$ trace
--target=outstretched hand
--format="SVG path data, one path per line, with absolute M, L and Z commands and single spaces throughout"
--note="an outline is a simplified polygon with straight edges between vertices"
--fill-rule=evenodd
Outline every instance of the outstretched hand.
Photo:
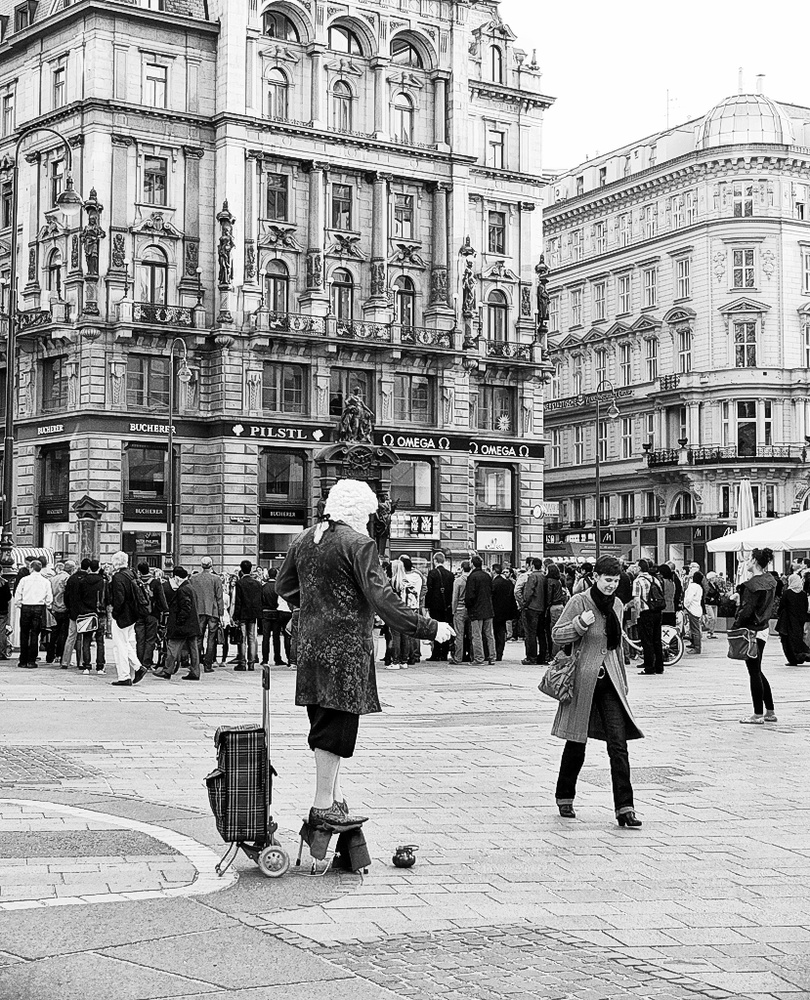
M 447 623 L 439 622 L 435 639 L 436 643 L 445 643 L 450 641 L 456 634 L 453 628 Z

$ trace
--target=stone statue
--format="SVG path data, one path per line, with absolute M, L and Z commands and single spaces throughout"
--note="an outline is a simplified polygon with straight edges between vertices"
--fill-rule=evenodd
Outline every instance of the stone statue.
M 81 231 L 81 240 L 84 250 L 87 271 L 87 275 L 93 277 L 98 276 L 99 270 L 100 241 L 107 237 L 102 228 L 100 222 L 103 207 L 98 201 L 96 189 L 92 188 L 88 200 L 84 203 L 84 208 L 88 216 L 88 225 Z
M 545 262 L 544 255 L 541 255 L 535 270 L 538 282 L 537 289 L 537 318 L 539 324 L 546 324 L 549 318 L 549 305 L 550 299 L 547 287 L 550 270 Z
M 374 414 L 364 402 L 359 387 L 355 387 L 345 404 L 338 428 L 338 440 L 343 442 L 366 443 L 372 443 L 373 425 Z
M 221 210 L 217 215 L 217 220 L 220 224 L 221 232 L 218 244 L 218 282 L 221 287 L 230 285 L 233 275 L 233 269 L 231 257 L 235 245 L 234 234 L 235 217 L 230 213 L 226 199 Z
M 476 285 L 477 283 L 473 267 L 473 261 L 468 257 L 465 263 L 465 268 L 462 278 L 462 314 L 465 316 L 474 316 L 476 308 Z

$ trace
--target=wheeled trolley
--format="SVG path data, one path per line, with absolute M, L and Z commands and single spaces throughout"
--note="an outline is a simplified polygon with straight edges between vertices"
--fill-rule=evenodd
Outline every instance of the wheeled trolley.
M 265 876 L 273 878 L 282 876 L 290 867 L 290 857 L 275 838 L 278 827 L 272 816 L 272 794 L 273 778 L 277 776 L 271 759 L 270 668 L 264 665 L 262 673 L 263 726 L 219 727 L 214 738 L 217 754 L 217 768 L 205 779 L 210 803 L 219 833 L 230 846 L 215 869 L 220 876 L 231 866 L 240 848 L 256 864 Z

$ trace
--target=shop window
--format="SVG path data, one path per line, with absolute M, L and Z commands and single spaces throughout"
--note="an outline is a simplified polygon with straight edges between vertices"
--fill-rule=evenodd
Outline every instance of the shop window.
M 299 32 L 291 19 L 282 13 L 278 13 L 271 11 L 266 11 L 263 16 L 263 30 L 264 34 L 270 37 L 286 41 L 300 42 Z
M 353 124 L 353 94 L 350 86 L 344 81 L 337 81 L 334 85 L 332 91 L 332 124 L 335 131 L 351 132 Z
M 395 96 L 393 107 L 393 137 L 395 141 L 404 144 L 411 144 L 414 140 L 414 105 L 412 100 L 406 93 L 400 93 Z
M 433 468 L 432 463 L 425 461 L 401 461 L 391 469 L 391 499 L 396 502 L 399 508 L 406 509 L 417 507 L 432 509 L 433 505 Z
M 299 365 L 270 362 L 265 362 L 263 367 L 262 382 L 262 408 L 267 411 L 291 414 L 304 414 L 306 410 L 306 369 Z
M 510 433 L 514 431 L 516 398 L 515 391 L 512 387 L 481 385 L 479 389 L 478 418 L 478 428 L 482 430 L 491 430 L 503 433 Z
M 300 505 L 306 503 L 307 498 L 306 483 L 306 462 L 304 457 L 294 452 L 264 450 L 260 453 L 259 464 L 259 502 L 265 504 L 279 504 Z
M 40 451 L 39 480 L 39 499 L 51 499 L 68 497 L 70 488 L 70 445 L 56 445 L 43 447 Z
M 289 83 L 286 75 L 281 69 L 273 68 L 266 73 L 267 99 L 267 114 L 270 119 L 287 120 L 288 116 L 288 103 Z
M 393 41 L 391 45 L 391 62 L 394 64 L 407 66 L 413 68 L 423 68 L 423 60 L 421 55 L 414 45 L 405 39 L 399 38 Z
M 363 51 L 362 46 L 358 37 L 351 29 L 343 26 L 337 26 L 328 28 L 327 40 L 328 48 L 331 50 L 352 55 L 356 55 L 363 56 Z
M 410 328 L 415 325 L 416 309 L 416 292 L 413 280 L 406 276 L 400 276 L 394 283 L 396 291 L 395 317 L 397 323 L 403 327 Z
M 483 510 L 507 512 L 513 510 L 513 470 L 507 466 L 496 466 L 476 465 L 476 506 L 479 511 Z
M 430 377 L 415 375 L 401 374 L 394 377 L 394 419 L 407 422 L 427 425 L 433 422 L 435 387 Z
M 364 371 L 353 371 L 346 369 L 332 368 L 330 376 L 330 416 L 340 417 L 345 407 L 345 403 L 350 395 L 359 395 L 368 407 L 373 410 L 372 373 Z
M 129 354 L 127 358 L 127 406 L 133 408 L 146 408 L 169 411 L 169 358 L 158 356 Z
M 288 191 L 288 179 L 287 175 L 275 173 L 269 173 L 265 175 L 267 180 L 267 216 L 268 220 L 288 221 L 289 204 Z
M 167 448 L 155 445 L 128 445 L 125 450 L 126 496 L 130 499 L 143 499 L 162 500 L 166 495 L 166 478 Z
M 414 223 L 414 199 L 412 195 L 400 194 L 396 194 L 394 208 L 394 236 L 398 238 L 413 239 Z
M 45 412 L 52 412 L 65 409 L 67 405 L 67 378 L 66 369 L 67 359 L 65 355 L 41 360 L 41 409 Z
M 164 157 L 146 156 L 144 160 L 144 202 L 152 205 L 163 206 L 167 204 L 168 161 Z
M 282 261 L 275 260 L 269 263 L 265 272 L 265 304 L 270 311 L 285 314 L 289 312 L 289 289 L 290 281 L 288 269 Z
M 331 312 L 340 323 L 351 323 L 353 319 L 354 293 L 354 283 L 351 273 L 344 269 L 338 269 L 333 274 L 331 286 Z
M 164 251 L 156 246 L 146 247 L 138 268 L 139 290 L 139 301 L 156 305 L 166 305 L 167 297 L 168 260 Z

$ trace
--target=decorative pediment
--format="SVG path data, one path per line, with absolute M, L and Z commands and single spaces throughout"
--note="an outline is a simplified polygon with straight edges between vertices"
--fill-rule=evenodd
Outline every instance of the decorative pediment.
M 573 334 L 567 334 L 556 346 L 558 350 L 569 350 L 577 348 L 581 348 L 583 343 L 582 340 Z
M 340 76 L 353 76 L 358 77 L 363 75 L 363 70 L 355 65 L 351 59 L 342 58 L 324 65 L 326 69 Z
M 296 227 L 271 223 L 263 223 L 264 231 L 259 240 L 259 244 L 261 248 L 284 249 L 299 252 L 303 251 L 303 247 L 295 237 Z
M 327 251 L 331 255 L 350 257 L 355 259 L 364 260 L 365 256 L 358 246 L 360 238 L 360 234 L 354 234 L 332 233 L 333 242 L 330 246 Z
M 771 306 L 746 296 L 742 296 L 720 308 L 727 333 L 732 319 L 760 321 L 764 325 L 765 314 L 770 310 Z
M 389 255 L 389 263 L 420 268 L 426 268 L 426 263 L 421 254 L 421 244 L 396 243 L 395 245 L 396 249 Z
M 797 310 L 801 317 L 810 318 L 810 302 L 805 302 Z M 0 251 L 3 245 L 0 242 Z
M 158 211 L 154 211 L 147 217 L 140 220 L 134 224 L 131 230 L 135 235 L 151 235 L 174 239 L 178 239 L 182 237 L 182 233 L 171 223 L 166 220 L 165 213 Z
M 47 239 L 53 239 L 62 236 L 66 234 L 66 228 L 60 223 L 61 210 L 57 209 L 53 209 L 45 213 L 46 219 L 46 223 L 40 230 L 38 234 L 38 239 L 42 240 Z
M 519 280 L 518 275 L 513 271 L 507 267 L 505 261 L 499 260 L 492 266 L 488 272 L 482 274 L 482 277 L 488 280 L 515 282 Z
M 696 317 L 696 313 L 693 309 L 683 306 L 677 306 L 667 311 L 663 318 L 663 322 L 670 326 L 674 327 L 691 324 Z
M 425 84 L 420 78 L 413 74 L 403 70 L 402 72 L 393 74 L 389 77 L 389 83 L 396 87 L 409 88 L 409 89 L 420 90 L 424 89 Z
M 295 52 L 284 46 L 279 44 L 267 49 L 262 50 L 260 54 L 265 61 L 264 73 L 276 65 L 283 62 L 286 63 L 297 64 L 301 59 Z
M 610 338 L 610 339 L 622 336 L 629 336 L 631 333 L 631 327 L 628 325 L 620 321 L 615 321 L 604 335 L 606 339 Z
M 595 343 L 604 341 L 608 337 L 604 329 L 597 327 L 593 327 L 582 339 L 581 343 Z
M 631 325 L 630 330 L 635 335 L 644 338 L 650 338 L 658 335 L 662 326 L 662 321 L 655 319 L 648 316 L 642 316 Z

